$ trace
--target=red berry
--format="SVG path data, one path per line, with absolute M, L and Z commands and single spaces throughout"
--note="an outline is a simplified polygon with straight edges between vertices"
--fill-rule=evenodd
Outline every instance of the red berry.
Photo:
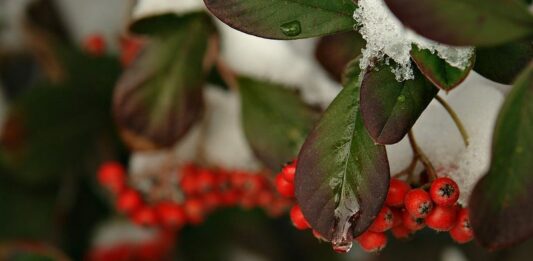
M 84 44 L 85 51 L 90 54 L 96 56 L 100 56 L 104 54 L 105 52 L 106 46 L 104 38 L 101 35 L 97 34 L 93 34 L 86 38 Z
M 296 204 L 291 208 L 290 213 L 290 217 L 293 224 L 296 228 L 300 230 L 304 230 L 310 228 L 310 226 L 303 214 L 299 205 Z
M 403 211 L 402 216 L 402 224 L 408 229 L 412 231 L 417 231 L 425 227 L 425 220 L 422 218 L 416 218 L 410 215 L 408 211 Z
M 207 211 L 212 211 L 214 210 L 222 204 L 223 200 L 221 194 L 218 192 L 210 192 L 203 195 L 202 198 L 203 205 L 204 205 Z
M 381 250 L 386 246 L 387 242 L 387 238 L 385 234 L 383 233 L 379 233 L 370 231 L 366 231 L 356 239 L 359 244 L 364 251 L 369 252 L 376 252 Z
M 234 189 L 230 189 L 221 193 L 221 197 L 222 203 L 226 206 L 231 206 L 236 204 L 239 200 L 241 196 L 241 194 L 238 190 Z
M 392 180 L 391 178 L 389 189 L 387 195 L 386 201 L 386 205 L 394 207 L 400 207 L 404 205 L 404 199 L 406 194 L 410 189 L 410 185 L 403 181 L 395 178 L 393 178 Z
M 215 186 L 217 182 L 216 178 L 210 171 L 206 169 L 201 169 L 196 177 L 196 188 L 200 193 L 202 192 L 206 192 L 212 190 Z
M 278 191 L 282 196 L 289 197 L 294 197 L 294 184 L 289 182 L 283 178 L 283 175 L 277 175 L 275 179 L 275 184 Z
M 274 200 L 274 196 L 271 190 L 265 189 L 264 189 L 260 191 L 257 196 L 257 204 L 262 207 L 268 207 Z
M 133 189 L 126 189 L 118 195 L 116 206 L 119 211 L 123 213 L 130 213 L 139 208 L 143 205 L 143 201 L 140 194 L 135 190 Z
M 455 204 L 459 197 L 460 192 L 457 183 L 451 179 L 446 177 L 441 177 L 433 181 L 430 188 L 430 194 L 431 198 L 436 205 L 443 206 L 451 206 Z
M 391 230 L 392 233 L 395 238 L 400 239 L 405 239 L 409 238 L 413 231 L 402 225 L 398 225 L 400 226 L 393 227 Z
M 187 216 L 187 220 L 192 224 L 199 224 L 203 222 L 205 217 L 205 211 L 204 207 L 202 203 L 199 199 L 192 198 L 185 201 L 184 205 L 184 209 Z
M 249 195 L 254 195 L 260 191 L 264 186 L 265 181 L 264 180 L 262 176 L 258 174 L 246 174 L 247 177 L 244 184 L 243 185 L 242 190 Z
M 402 214 L 401 210 L 392 208 L 391 209 L 393 216 L 393 227 L 395 227 L 401 225 L 403 223 L 402 220 Z
M 372 224 L 369 228 L 370 231 L 377 232 L 384 232 L 388 230 L 393 227 L 393 214 L 391 210 L 388 207 L 384 206 L 380 211 Z
M 98 180 L 101 185 L 105 187 L 109 190 L 114 193 L 118 193 L 124 189 L 126 185 L 125 182 L 125 171 L 123 167 L 120 163 L 116 162 L 107 162 L 102 165 L 99 169 L 98 174 Z
M 143 226 L 152 226 L 157 225 L 158 221 L 157 216 L 153 208 L 147 207 L 141 207 L 133 212 L 132 215 L 132 219 L 134 223 Z
M 292 162 L 285 165 L 283 168 L 281 172 L 286 181 L 291 182 L 289 183 L 294 183 L 295 174 L 296 170 L 296 160 Z
M 447 231 L 451 229 L 455 224 L 456 220 L 457 208 L 454 206 L 450 207 L 436 206 L 425 219 L 427 226 L 435 230 L 440 231 Z
M 453 240 L 461 244 L 467 243 L 473 239 L 473 232 L 472 228 L 470 224 L 469 214 L 469 210 L 466 208 L 464 208 L 459 211 L 456 224 L 449 232 Z
M 184 194 L 188 196 L 196 194 L 198 191 L 198 185 L 197 179 L 195 174 L 186 174 L 183 172 L 185 175 L 182 176 L 180 183 L 181 188 Z
M 422 189 L 418 188 L 419 189 L 414 189 L 409 191 L 405 196 L 405 209 L 414 217 L 419 218 L 423 218 L 427 216 L 431 212 L 433 205 L 430 197 L 428 193 Z
M 183 226 L 186 222 L 186 215 L 182 207 L 176 203 L 168 202 L 161 202 L 156 207 L 156 211 L 160 221 L 165 227 L 172 228 L 179 228 Z
M 127 66 L 131 64 L 135 59 L 137 57 L 141 50 L 144 45 L 144 43 L 141 39 L 137 38 L 127 37 L 129 38 L 122 39 L 121 42 L 121 51 L 120 60 L 123 66 Z

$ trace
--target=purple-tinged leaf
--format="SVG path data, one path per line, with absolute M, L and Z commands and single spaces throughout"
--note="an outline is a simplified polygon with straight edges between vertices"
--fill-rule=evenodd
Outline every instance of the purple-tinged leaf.
M 526 70 L 521 73 L 503 105 L 496 124 L 492 147 L 492 159 L 490 169 L 487 175 L 482 178 L 473 191 L 470 199 L 471 221 L 475 236 L 482 245 L 491 249 L 503 248 L 521 242 L 533 235 L 533 107 L 533 63 L 530 63 Z
M 521 42 L 516 42 L 494 47 L 476 48 L 476 62 L 474 68 L 475 71 L 481 75 L 491 80 L 504 84 L 511 84 L 523 69 L 527 66 L 529 62 L 533 60 L 533 42 L 529 41 L 523 41 Z
M 359 63 L 353 62 L 348 68 L 345 86 L 326 111 L 306 140 L 299 155 L 295 183 L 296 198 L 305 216 L 312 228 L 316 230 L 325 238 L 333 243 L 334 247 L 349 249 L 354 238 L 365 231 L 370 225 L 381 208 L 387 193 L 390 173 L 386 151 L 384 146 L 375 144 L 365 128 L 359 110 Z
M 223 22 L 236 29 L 243 32 L 261 37 L 275 39 L 296 39 L 313 37 L 345 31 L 353 30 L 354 23 L 353 16 L 356 5 L 350 0 L 236 0 L 204 0 L 207 7 L 211 12 Z
M 519 0 L 393 0 L 384 0 L 391 11 L 398 17 L 401 22 L 421 35 L 438 42 L 446 44 L 463 46 L 467 45 L 484 46 L 501 44 L 533 35 L 533 16 L 524 2 Z
M 381 63 L 374 68 L 367 71 L 364 76 L 361 86 L 361 112 L 365 125 L 373 139 L 378 143 L 383 144 L 393 144 L 399 142 L 408 132 L 438 92 L 438 88 L 428 81 L 415 66 L 412 66 L 414 74 L 414 79 L 399 82 L 395 79 L 395 75 L 391 71 L 391 66 Z
M 123 138 L 134 150 L 146 150 L 173 146 L 202 115 L 203 107 L 202 86 L 214 60 L 212 49 L 216 49 L 215 30 L 208 16 L 204 14 L 194 14 L 182 18 L 172 33 L 166 33 L 153 38 L 149 47 L 141 53 L 139 58 L 123 75 L 119 81 L 115 90 L 113 112 Z
M 440 58 L 437 54 L 425 49 L 419 49 L 415 44 L 411 51 L 411 57 L 414 62 L 423 75 L 436 86 L 442 90 L 449 91 L 459 85 L 469 74 L 475 62 L 475 56 L 472 56 L 469 62 L 469 66 L 464 69 L 459 69 L 448 64 L 445 60 Z
M 324 68 L 330 75 L 332 77 L 339 82 L 341 82 L 343 73 L 345 68 L 348 64 L 351 61 L 361 54 L 361 49 L 365 47 L 366 43 L 359 33 L 353 31 L 322 37 L 318 43 L 315 53 L 316 58 Z

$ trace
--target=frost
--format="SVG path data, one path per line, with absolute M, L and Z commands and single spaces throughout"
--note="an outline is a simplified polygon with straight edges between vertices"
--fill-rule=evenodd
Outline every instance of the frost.
M 436 54 L 452 66 L 462 69 L 466 68 L 469 64 L 469 60 L 473 53 L 474 48 L 468 47 L 452 47 L 437 43 L 424 38 L 416 34 L 402 25 L 386 6 L 383 0 L 359 0 L 358 3 L 359 8 L 355 11 L 354 16 L 360 33 L 367 42 L 367 46 L 362 51 L 362 58 L 360 66 L 362 70 L 371 67 L 376 60 L 384 60 L 387 62 L 391 59 L 398 64 L 392 70 L 398 81 L 413 79 L 414 75 L 411 67 L 410 54 L 412 44 L 416 44 L 420 49 L 427 49 Z

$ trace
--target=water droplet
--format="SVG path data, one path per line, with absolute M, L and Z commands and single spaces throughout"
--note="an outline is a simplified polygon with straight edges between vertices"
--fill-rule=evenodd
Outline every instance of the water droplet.
M 301 32 L 301 26 L 300 22 L 295 20 L 281 25 L 280 28 L 283 34 L 287 36 L 292 37 L 299 35 Z
M 351 241 L 346 241 L 348 242 L 340 242 L 332 243 L 332 247 L 335 252 L 340 253 L 346 253 L 350 251 L 353 245 Z
M 398 102 L 405 102 L 405 98 L 406 99 L 404 95 L 401 95 L 397 98 Z

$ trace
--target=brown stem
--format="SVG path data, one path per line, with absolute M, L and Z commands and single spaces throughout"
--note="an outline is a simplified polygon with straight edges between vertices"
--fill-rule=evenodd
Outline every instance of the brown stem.
M 224 81 L 229 87 L 229 88 L 233 90 L 237 90 L 238 88 L 238 83 L 236 74 L 227 66 L 223 60 L 219 58 L 217 61 L 216 66 L 221 76 Z
M 408 135 L 409 141 L 415 155 L 415 157 L 419 159 L 427 170 L 430 180 L 433 180 L 437 178 L 437 176 L 434 168 L 431 162 L 428 158 L 423 152 L 418 145 L 415 138 L 413 133 L 411 129 L 408 133 Z
M 451 117 L 458 129 L 463 139 L 465 146 L 469 146 L 469 136 L 467 131 L 462 122 L 457 114 L 449 104 L 441 97 L 437 95 L 436 99 L 445 109 Z

